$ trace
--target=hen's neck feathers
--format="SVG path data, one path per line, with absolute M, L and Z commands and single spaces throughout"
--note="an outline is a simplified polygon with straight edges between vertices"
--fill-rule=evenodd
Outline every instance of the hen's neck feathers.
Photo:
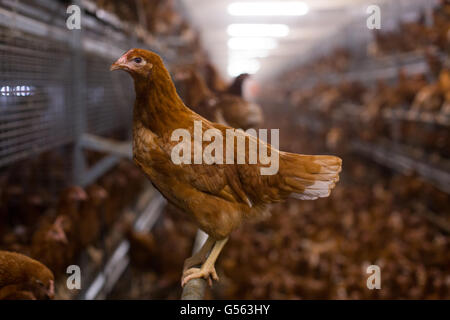
M 180 127 L 182 121 L 189 112 L 189 110 L 178 95 L 169 73 L 164 67 L 155 67 L 152 71 L 151 79 L 134 79 L 135 84 L 136 98 L 134 112 L 134 121 L 139 121 L 147 128 L 157 134 L 161 134 L 165 131 L 174 129 Z

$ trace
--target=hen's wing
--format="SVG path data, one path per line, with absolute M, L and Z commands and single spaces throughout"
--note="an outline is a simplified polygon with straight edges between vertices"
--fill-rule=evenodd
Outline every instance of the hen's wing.
M 249 206 L 266 204 L 283 200 L 291 196 L 304 200 L 315 199 L 328 196 L 338 179 L 338 174 L 341 169 L 341 159 L 331 156 L 307 156 L 289 153 L 281 152 L 256 138 L 239 130 L 235 132 L 233 146 L 223 141 L 222 163 L 204 164 L 179 164 L 170 172 L 198 190 L 224 199 L 228 201 L 240 202 Z M 261 164 L 259 156 L 257 162 L 252 162 L 251 151 L 256 153 L 255 146 L 263 145 L 270 149 L 269 155 L 274 154 L 273 161 L 279 161 L 278 169 L 270 175 L 263 175 L 262 170 L 267 170 L 272 164 Z M 203 132 L 209 129 L 216 129 L 223 137 L 227 136 L 226 129 L 233 129 L 220 124 L 214 124 L 203 120 L 202 125 Z M 175 143 L 164 146 L 165 151 L 170 157 L 171 151 Z M 234 164 L 227 164 L 227 155 L 233 155 Z M 245 149 L 239 149 L 238 140 L 245 141 Z M 208 145 L 212 142 L 203 142 L 203 151 Z M 194 151 L 192 146 L 191 155 L 193 160 Z M 236 163 L 240 159 L 243 164 Z

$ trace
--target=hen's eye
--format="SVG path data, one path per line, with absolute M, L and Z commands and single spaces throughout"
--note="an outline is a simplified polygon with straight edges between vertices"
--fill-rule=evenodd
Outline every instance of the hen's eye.
M 138 57 L 133 59 L 134 62 L 139 64 L 140 63 L 142 62 L 142 58 Z

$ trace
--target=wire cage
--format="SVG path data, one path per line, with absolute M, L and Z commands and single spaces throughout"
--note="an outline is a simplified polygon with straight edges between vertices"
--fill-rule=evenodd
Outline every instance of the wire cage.
M 131 130 L 131 121 L 133 93 L 131 82 L 128 78 L 110 72 L 109 67 L 114 60 L 129 48 L 136 46 L 136 40 L 128 36 L 116 27 L 105 24 L 93 15 L 83 14 L 82 30 L 68 30 L 66 26 L 66 6 L 63 2 L 42 0 L 18 2 L 12 1 L 1 1 L 0 9 L 0 168 L 4 168 L 18 161 L 30 158 L 43 152 L 68 145 L 77 146 L 84 133 L 104 135 L 120 132 L 121 138 L 127 138 Z M 72 156 L 66 152 L 66 170 L 71 171 L 72 182 L 83 182 L 83 156 Z M 103 170 L 98 170 L 98 174 L 108 169 L 106 165 Z M 72 148 L 72 152 L 81 152 L 76 148 Z
M 164 58 L 175 56 L 168 44 L 165 48 L 159 47 L 159 39 L 136 39 L 132 32 L 134 27 L 99 9 L 91 1 L 74 1 L 82 9 L 81 30 L 69 30 L 66 25 L 68 3 L 64 1 L 44 0 L 22 1 L 0 0 L 0 202 L 4 206 L 3 187 L 21 194 L 41 192 L 54 208 L 63 188 L 76 184 L 85 187 L 95 182 L 100 185 L 104 182 L 101 178 L 125 157 L 130 157 L 130 141 L 134 92 L 131 78 L 120 73 L 110 73 L 110 65 L 130 48 L 137 47 L 154 50 Z M 110 289 L 127 266 L 127 243 L 118 232 L 114 231 L 118 246 L 105 253 L 104 270 L 91 270 L 92 283 L 87 285 L 78 298 L 94 299 Z M 166 203 L 147 184 L 135 204 L 129 204 L 128 213 L 132 210 L 136 218 L 136 229 L 151 229 Z M 106 142 L 114 144 L 102 149 L 98 145 Z M 111 184 L 117 184 L 118 179 Z
M 12 30 L 10 28 L 0 27 L 0 68 L 1 72 L 0 89 L 0 167 L 42 151 L 65 144 L 73 140 L 73 126 L 70 120 L 74 111 L 70 102 L 70 98 L 73 94 L 72 90 L 71 79 L 66 77 L 70 74 L 71 63 L 70 46 L 65 43 Z

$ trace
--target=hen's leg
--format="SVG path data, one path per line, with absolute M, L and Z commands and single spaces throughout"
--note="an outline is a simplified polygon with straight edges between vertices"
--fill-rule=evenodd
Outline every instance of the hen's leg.
M 226 239 L 220 240 L 215 242 L 214 246 L 210 254 L 206 260 L 200 268 L 192 268 L 187 270 L 183 273 L 182 282 L 182 288 L 189 281 L 193 279 L 199 278 L 203 278 L 209 281 L 209 285 L 212 285 L 212 280 L 218 281 L 220 277 L 218 277 L 214 266 L 217 259 L 221 251 L 228 240 L 228 238 L 224 238 Z
M 215 242 L 215 240 L 209 236 L 199 251 L 189 258 L 185 260 L 183 270 L 183 272 L 187 270 L 188 269 L 201 264 L 205 262 L 205 261 Z

